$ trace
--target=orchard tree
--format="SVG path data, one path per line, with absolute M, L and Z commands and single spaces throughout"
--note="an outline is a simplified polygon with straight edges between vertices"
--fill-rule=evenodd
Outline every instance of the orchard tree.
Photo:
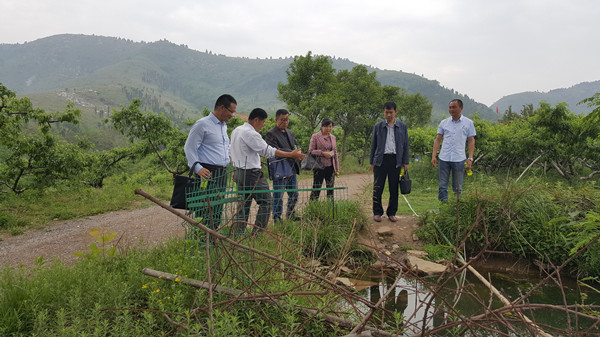
M 382 104 L 382 90 L 379 82 L 376 78 L 376 72 L 369 73 L 366 67 L 362 65 L 357 65 L 349 71 L 347 70 L 340 71 L 337 75 L 337 85 L 331 99 L 334 104 L 332 110 L 334 123 L 343 130 L 341 142 L 341 158 L 343 162 L 348 150 L 356 150 L 349 147 L 349 137 L 352 136 L 361 139 L 370 139 L 369 136 L 381 109 Z M 364 142 L 362 154 L 364 155 L 365 150 L 371 143 Z
M 581 180 L 590 179 L 595 175 L 600 173 L 600 93 L 597 93 L 593 96 L 584 100 L 579 104 L 586 104 L 593 109 L 588 115 L 582 118 L 582 136 L 585 148 L 586 158 L 582 161 L 582 165 L 592 170 L 588 176 L 580 177 Z
M 278 85 L 279 99 L 286 103 L 290 113 L 299 119 L 302 127 L 313 131 L 317 129 L 324 115 L 331 106 L 331 102 L 328 94 L 334 89 L 336 80 L 335 75 L 335 71 L 329 58 L 325 56 L 321 56 L 313 57 L 311 52 L 309 51 L 306 56 L 296 56 L 286 71 L 287 77 L 287 84 L 279 83 Z
M 110 119 L 115 129 L 127 137 L 132 144 L 136 143 L 141 156 L 150 153 L 154 153 L 169 172 L 175 174 L 180 174 L 188 170 L 183 148 L 187 137 L 187 135 L 174 126 L 172 122 L 163 114 L 156 114 L 151 111 L 142 112 L 140 109 L 141 101 L 138 99 L 133 99 L 129 106 L 112 112 Z
M 78 123 L 78 118 L 81 113 L 72 103 L 68 104 L 64 112 L 48 113 L 38 108 L 33 108 L 31 102 L 27 97 L 17 98 L 15 93 L 0 83 L 0 159 L 0 191 L 4 192 L 11 191 L 15 194 L 19 194 L 29 189 L 51 186 L 64 179 L 71 179 L 79 174 L 83 169 L 83 161 L 81 155 L 81 150 L 78 145 L 66 143 L 51 133 L 51 126 L 55 123 Z M 26 131 L 25 127 L 32 123 L 38 127 Z

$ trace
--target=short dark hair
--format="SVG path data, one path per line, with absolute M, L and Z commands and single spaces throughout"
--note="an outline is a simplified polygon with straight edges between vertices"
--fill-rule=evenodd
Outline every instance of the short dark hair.
M 456 102 L 457 102 L 458 106 L 462 109 L 463 108 L 463 104 L 462 100 L 458 99 L 454 99 L 449 103 Z
M 386 110 L 390 110 L 388 109 L 397 110 L 397 106 L 396 106 L 395 102 L 391 101 L 389 101 L 385 103 L 383 107 L 385 111 Z
M 264 120 L 268 118 L 268 115 L 264 109 L 260 108 L 256 108 L 252 110 L 248 118 L 249 121 L 257 118 L 260 120 Z
M 276 112 L 275 117 L 277 118 L 282 115 L 289 115 L 289 111 L 285 109 L 278 109 Z
M 232 103 L 237 105 L 237 102 L 233 96 L 228 94 L 223 94 L 216 101 L 214 109 L 216 110 L 219 106 L 223 105 L 225 108 L 229 108 Z
M 322 120 L 321 126 L 324 127 L 331 125 L 333 125 L 333 121 L 331 119 L 327 118 L 326 118 Z

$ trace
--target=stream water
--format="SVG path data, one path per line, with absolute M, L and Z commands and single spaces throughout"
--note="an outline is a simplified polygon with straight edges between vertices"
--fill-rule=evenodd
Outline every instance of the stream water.
M 498 308 L 503 306 L 499 299 L 492 296 L 489 289 L 473 275 L 469 273 L 460 277 L 450 280 L 444 290 L 435 290 L 436 296 L 431 291 L 437 287 L 426 286 L 436 283 L 436 279 L 429 279 L 427 284 L 416 280 L 406 279 L 401 279 L 394 285 L 394 279 L 378 280 L 377 284 L 363 289 L 358 292 L 365 298 L 375 303 L 392 287 L 394 287 L 385 303 L 385 308 L 393 312 L 401 313 L 410 327 L 406 333 L 411 334 L 422 330 L 424 317 L 427 330 L 442 325 L 458 315 L 447 314 L 454 309 L 464 317 L 468 317 L 484 313 L 484 306 L 491 305 L 492 308 Z M 563 306 L 565 302 L 569 305 L 581 304 L 590 305 L 600 305 L 600 294 L 596 291 L 587 287 L 578 285 L 576 280 L 563 280 L 564 297 L 560 287 L 554 284 L 547 284 L 535 290 L 528 298 L 528 302 L 534 304 L 549 304 Z M 589 319 L 575 318 L 573 314 L 568 318 L 564 311 L 547 309 L 540 309 L 533 311 L 525 311 L 526 316 L 541 326 L 549 325 L 557 328 L 581 332 L 593 325 L 595 321 Z M 521 295 L 530 291 L 540 280 L 535 277 L 501 273 L 490 273 L 485 276 L 501 293 L 511 301 L 518 299 Z M 509 335 L 531 335 L 526 331 L 517 334 L 500 325 L 494 325 L 495 328 Z M 600 334 L 600 325 L 589 331 L 588 334 Z M 479 336 L 495 336 L 496 334 L 485 332 Z M 447 331 L 443 336 L 452 336 Z M 524 327 L 516 325 L 518 330 Z M 431 301 L 431 306 L 425 305 Z M 462 288 L 461 292 L 454 291 Z M 580 312 L 585 310 L 579 307 Z

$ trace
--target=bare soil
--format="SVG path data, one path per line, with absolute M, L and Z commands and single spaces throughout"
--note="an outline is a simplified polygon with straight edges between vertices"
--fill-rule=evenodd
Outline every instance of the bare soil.
M 103 231 L 117 232 L 118 247 L 121 251 L 133 247 L 154 246 L 159 245 L 169 238 L 183 237 L 185 232 L 182 219 L 157 205 L 142 209 L 110 212 L 81 219 L 51 222 L 46 225 L 44 229 L 32 229 L 21 235 L 15 236 L 4 234 L 0 237 L 0 266 L 31 267 L 41 255 L 44 261 L 60 260 L 67 265 L 73 265 L 77 258 L 74 252 L 88 251 L 90 246 L 95 240 L 90 234 L 91 228 L 97 228 Z M 417 227 L 417 218 L 413 216 L 399 216 L 399 221 L 394 223 L 385 217 L 381 223 L 372 221 L 371 193 L 363 188 L 373 180 L 371 174 L 342 175 L 336 179 L 336 184 L 348 187 L 348 198 L 359 200 L 369 218 L 368 226 L 359 236 L 359 242 L 391 253 L 400 258 L 401 251 L 395 247 L 409 246 L 420 249 L 422 243 L 414 240 L 412 233 Z M 391 235 L 379 236 L 376 231 L 383 226 L 389 227 Z

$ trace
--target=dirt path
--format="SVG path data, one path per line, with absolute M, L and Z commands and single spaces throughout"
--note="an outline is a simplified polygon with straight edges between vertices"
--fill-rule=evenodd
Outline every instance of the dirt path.
M 117 233 L 118 247 L 124 249 L 135 246 L 154 246 L 164 242 L 166 238 L 183 237 L 185 231 L 180 218 L 158 206 L 152 206 L 144 209 L 110 212 L 81 219 L 48 223 L 45 229 L 33 229 L 20 236 L 3 236 L 0 242 L 0 266 L 32 266 L 41 255 L 46 262 L 58 259 L 68 265 L 72 265 L 77 258 L 73 253 L 81 251 L 88 251 L 90 244 L 94 242 L 94 238 L 89 234 L 92 227 Z M 379 242 L 374 235 L 375 229 L 384 226 L 391 227 L 395 235 L 386 237 L 386 241 L 380 243 L 385 246 L 395 244 L 401 245 L 412 243 L 412 230 L 417 227 L 415 218 L 410 216 L 403 216 L 398 223 L 391 223 L 386 218 L 380 223 L 369 222 L 369 230 L 362 235 L 364 241 L 372 243 Z M 364 187 L 372 181 L 372 174 L 341 175 L 336 181 L 339 185 L 348 187 L 348 198 L 364 200 L 365 212 L 371 216 L 370 193 L 364 193 Z

